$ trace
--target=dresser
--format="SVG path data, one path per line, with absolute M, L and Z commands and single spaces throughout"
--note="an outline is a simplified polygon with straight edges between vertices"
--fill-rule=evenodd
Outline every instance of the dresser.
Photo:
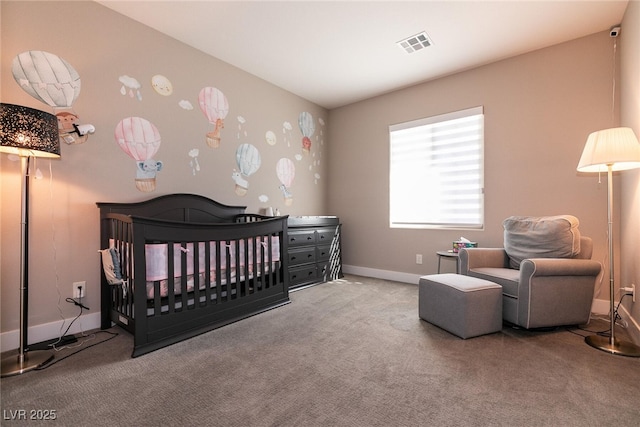
M 342 277 L 341 252 L 341 225 L 338 218 L 334 216 L 290 216 L 288 220 L 288 238 L 289 286 L 291 290 L 298 289 L 312 285 L 322 283 Z

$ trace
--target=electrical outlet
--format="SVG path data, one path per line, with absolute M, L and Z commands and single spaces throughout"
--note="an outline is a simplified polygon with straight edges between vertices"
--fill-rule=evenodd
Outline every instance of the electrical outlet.
M 416 254 L 416 264 L 422 264 L 423 262 L 423 258 L 422 254 Z
M 631 284 L 630 287 L 621 287 L 619 291 L 624 292 L 620 294 L 622 295 L 630 295 L 632 296 L 632 300 L 635 304 L 636 299 L 635 288 L 635 284 Z
M 82 281 L 78 282 L 74 282 L 72 286 L 73 286 L 73 298 L 76 299 L 85 298 L 86 296 L 86 283 L 85 281 Z

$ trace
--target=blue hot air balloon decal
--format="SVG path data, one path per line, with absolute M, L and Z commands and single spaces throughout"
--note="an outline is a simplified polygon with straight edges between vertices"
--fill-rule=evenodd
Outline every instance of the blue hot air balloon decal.
M 241 144 L 236 151 L 236 160 L 239 171 L 234 171 L 232 178 L 236 184 L 235 190 L 236 194 L 243 196 L 248 192 L 249 182 L 244 178 L 247 178 L 256 172 L 261 167 L 261 157 L 257 148 L 251 144 Z

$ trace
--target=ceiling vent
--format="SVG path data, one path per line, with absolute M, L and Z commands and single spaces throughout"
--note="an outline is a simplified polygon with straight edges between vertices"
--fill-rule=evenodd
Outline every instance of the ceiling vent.
M 402 40 L 396 43 L 407 53 L 412 53 L 432 45 L 432 42 L 427 34 L 423 30 L 423 32 L 417 34 Z

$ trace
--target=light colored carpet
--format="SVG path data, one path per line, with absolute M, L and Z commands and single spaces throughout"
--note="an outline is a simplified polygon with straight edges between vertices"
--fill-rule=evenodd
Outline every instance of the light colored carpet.
M 58 418 L 48 425 L 137 426 L 183 425 L 204 426 L 590 426 L 636 426 L 640 424 L 640 359 L 615 356 L 593 349 L 584 343 L 582 329 L 533 332 L 504 327 L 500 333 L 462 340 L 418 318 L 418 286 L 354 276 L 291 293 L 292 303 L 132 360 L 132 336 L 116 327 L 117 337 L 41 370 L 2 379 L 1 386 L 3 415 L 18 409 L 55 409 Z M 589 329 L 607 330 L 606 322 L 591 322 Z M 1 425 L 26 425 L 23 421 L 4 420 Z M 110 338 L 105 333 L 97 335 L 94 342 Z M 61 352 L 55 356 L 59 360 L 67 353 Z

